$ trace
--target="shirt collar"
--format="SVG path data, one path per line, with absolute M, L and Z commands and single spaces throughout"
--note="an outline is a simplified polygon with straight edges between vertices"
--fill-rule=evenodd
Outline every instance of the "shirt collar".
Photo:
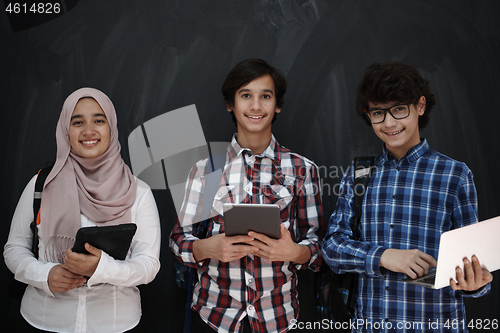
M 279 165 L 281 158 L 281 153 L 282 148 L 276 140 L 273 134 L 269 145 L 264 152 L 256 156 L 269 158 L 274 161 L 276 161 Z M 235 158 L 244 152 L 248 152 L 249 156 L 252 154 L 251 150 L 247 148 L 243 148 L 238 144 L 237 139 L 237 134 L 234 134 L 233 136 L 227 152 L 228 156 L 228 162 L 230 162 Z
M 410 165 L 412 163 L 421 157 L 429 148 L 429 146 L 426 139 L 422 138 L 420 143 L 419 143 L 411 148 L 409 150 L 401 160 L 401 161 L 406 160 L 407 160 Z M 387 149 L 384 143 L 383 147 L 382 160 L 384 163 L 389 161 L 395 159 L 391 153 Z

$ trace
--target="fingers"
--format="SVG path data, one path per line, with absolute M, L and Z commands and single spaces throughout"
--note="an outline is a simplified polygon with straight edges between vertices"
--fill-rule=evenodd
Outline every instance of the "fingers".
M 237 260 L 247 255 L 258 251 L 259 249 L 248 244 L 255 240 L 254 238 L 246 235 L 241 235 L 228 237 L 224 234 L 220 234 L 208 238 L 197 240 L 193 243 L 193 253 L 196 260 L 199 261 L 209 258 L 216 259 L 222 262 L 227 262 Z
M 467 258 L 463 258 L 464 269 L 457 266 L 455 270 L 456 278 L 456 283 L 452 278 L 450 281 L 450 285 L 453 290 L 475 290 L 478 288 L 471 289 L 475 283 L 475 275 L 472 266 L 471 262 Z M 468 277 L 466 280 L 466 275 Z
M 450 280 L 450 285 L 453 291 L 454 290 L 459 290 L 461 289 L 452 277 Z
M 429 269 L 429 267 L 425 261 L 416 259 L 417 260 L 410 265 L 409 269 L 416 275 L 415 278 L 420 277 L 428 273 Z
M 84 284 L 86 280 L 80 275 L 72 273 L 65 269 L 63 265 L 55 265 L 49 272 L 48 281 L 49 289 L 53 292 L 63 292 L 71 290 Z
M 64 267 L 68 270 L 74 273 L 79 274 L 83 276 L 92 276 L 95 271 L 96 270 L 101 257 L 101 250 L 94 247 L 87 243 L 85 245 L 86 250 L 91 254 L 82 254 L 74 252 L 69 249 L 66 251 L 66 255 L 64 259 Z
M 263 234 L 258 233 L 253 231 L 249 231 L 248 234 L 248 236 L 258 240 L 259 241 L 266 244 L 269 244 L 271 240 L 272 239 Z
M 450 279 L 450 285 L 453 290 L 460 290 L 473 291 L 477 290 L 492 281 L 493 277 L 491 273 L 486 269 L 482 269 L 478 258 L 474 254 L 471 259 L 465 258 L 463 259 L 464 269 L 457 267 L 456 270 L 456 282 L 452 279 Z
M 392 271 L 407 274 L 410 278 L 415 279 L 429 272 L 429 268 L 436 265 L 436 260 L 431 256 L 417 249 L 409 250 L 388 249 L 381 254 L 380 265 Z
M 248 243 L 254 240 L 254 237 L 253 237 L 246 235 L 238 235 L 234 236 L 225 236 L 222 241 L 227 241 L 231 243 L 231 244 L 242 243 Z M 224 235 L 226 234 L 221 234 Z
M 478 259 L 474 254 L 471 259 L 472 259 L 472 265 L 470 265 L 470 270 L 469 268 L 466 272 L 467 276 L 471 276 L 472 273 L 474 276 L 474 280 L 476 284 L 480 284 L 483 279 L 483 271 Z
M 437 261 L 435 258 L 428 254 L 423 252 L 420 252 L 420 257 L 427 263 L 428 267 L 428 268 L 433 267 L 437 267 Z
M 85 249 L 91 254 L 95 256 L 100 258 L 101 256 L 101 250 L 93 246 L 88 243 L 85 243 Z

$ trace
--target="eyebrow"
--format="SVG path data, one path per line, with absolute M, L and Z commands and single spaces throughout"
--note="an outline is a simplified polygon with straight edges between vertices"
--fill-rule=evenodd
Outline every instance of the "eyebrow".
M 245 88 L 238 90 L 238 94 L 246 92 L 250 92 L 252 90 Z M 271 93 L 269 94 L 273 95 L 274 95 L 274 94 L 273 90 L 269 89 L 262 89 L 261 92 Z
M 96 117 L 102 117 L 106 118 L 106 115 L 103 113 L 96 113 L 91 116 Z M 78 118 L 83 118 L 83 116 L 78 114 L 73 116 L 69 119 L 72 120 Z

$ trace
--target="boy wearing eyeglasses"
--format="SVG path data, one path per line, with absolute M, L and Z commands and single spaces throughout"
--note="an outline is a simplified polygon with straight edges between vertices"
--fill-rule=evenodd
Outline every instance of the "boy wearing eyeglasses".
M 434 290 L 398 281 L 408 276 L 414 279 L 428 273 L 430 267 L 435 267 L 440 237 L 443 232 L 477 222 L 477 197 L 472 174 L 466 165 L 430 149 L 426 139 L 421 139 L 419 131 L 427 125 L 435 100 L 428 83 L 413 66 L 398 63 L 372 64 L 366 70 L 357 92 L 357 111 L 384 143 L 382 154 L 376 157 L 370 180 L 365 192 L 359 229 L 359 240 L 353 240 L 351 226 L 355 217 L 355 204 L 353 166 L 346 172 L 341 182 L 340 192 L 336 208 L 330 219 L 328 232 L 322 245 L 322 255 L 335 273 L 355 272 L 359 274 L 357 298 L 354 319 L 358 324 L 352 331 L 361 332 L 392 330 L 411 332 L 468 332 L 463 297 L 479 297 L 488 293 L 492 276 L 489 271 L 482 269 L 477 257 L 464 258 L 464 271 L 456 268 L 456 280 L 450 279 L 450 287 Z

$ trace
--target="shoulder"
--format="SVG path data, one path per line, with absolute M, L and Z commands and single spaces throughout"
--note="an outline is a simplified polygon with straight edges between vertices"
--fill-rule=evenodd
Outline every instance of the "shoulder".
M 279 152 L 281 159 L 281 163 L 292 163 L 292 162 L 296 165 L 311 167 L 317 168 L 316 164 L 312 161 L 306 157 L 297 153 L 292 151 L 276 142 L 277 146 L 278 146 Z
M 212 172 L 211 165 L 209 157 L 207 157 L 197 161 L 191 168 L 190 173 L 189 171 L 189 176 L 191 179 L 203 177 Z
M 317 174 L 318 172 L 318 166 L 311 160 L 299 154 L 289 150 L 290 149 L 283 148 L 281 152 L 281 163 L 282 167 L 289 167 L 294 169 L 296 174 L 301 175 L 305 177 L 310 173 Z
M 134 176 L 137 186 L 135 203 L 142 203 L 146 202 L 150 200 L 154 200 L 154 195 L 153 197 L 152 191 L 149 185 L 145 182 L 138 178 Z
M 429 180 L 441 188 L 445 187 L 451 190 L 458 190 L 464 186 L 474 186 L 474 180 L 472 172 L 465 163 L 457 161 L 441 153 L 429 149 L 422 157 L 418 164 L 418 172 L 422 174 L 424 178 Z
M 134 176 L 137 186 L 137 196 L 139 196 L 144 193 L 146 192 L 150 192 L 151 190 L 150 186 L 145 182 L 135 176 Z
M 35 174 L 30 180 L 27 184 L 26 187 L 30 187 L 34 189 L 35 183 L 38 176 L 38 174 Z
M 443 173 L 450 174 L 457 177 L 463 177 L 472 176 L 472 173 L 468 166 L 464 163 L 456 160 L 448 156 L 433 150 L 429 148 L 423 156 L 424 160 L 423 161 L 431 166 L 436 173 Z
M 31 203 L 33 201 L 34 195 L 35 185 L 38 174 L 35 174 L 26 185 L 23 191 L 21 196 L 20 201 L 27 200 Z

